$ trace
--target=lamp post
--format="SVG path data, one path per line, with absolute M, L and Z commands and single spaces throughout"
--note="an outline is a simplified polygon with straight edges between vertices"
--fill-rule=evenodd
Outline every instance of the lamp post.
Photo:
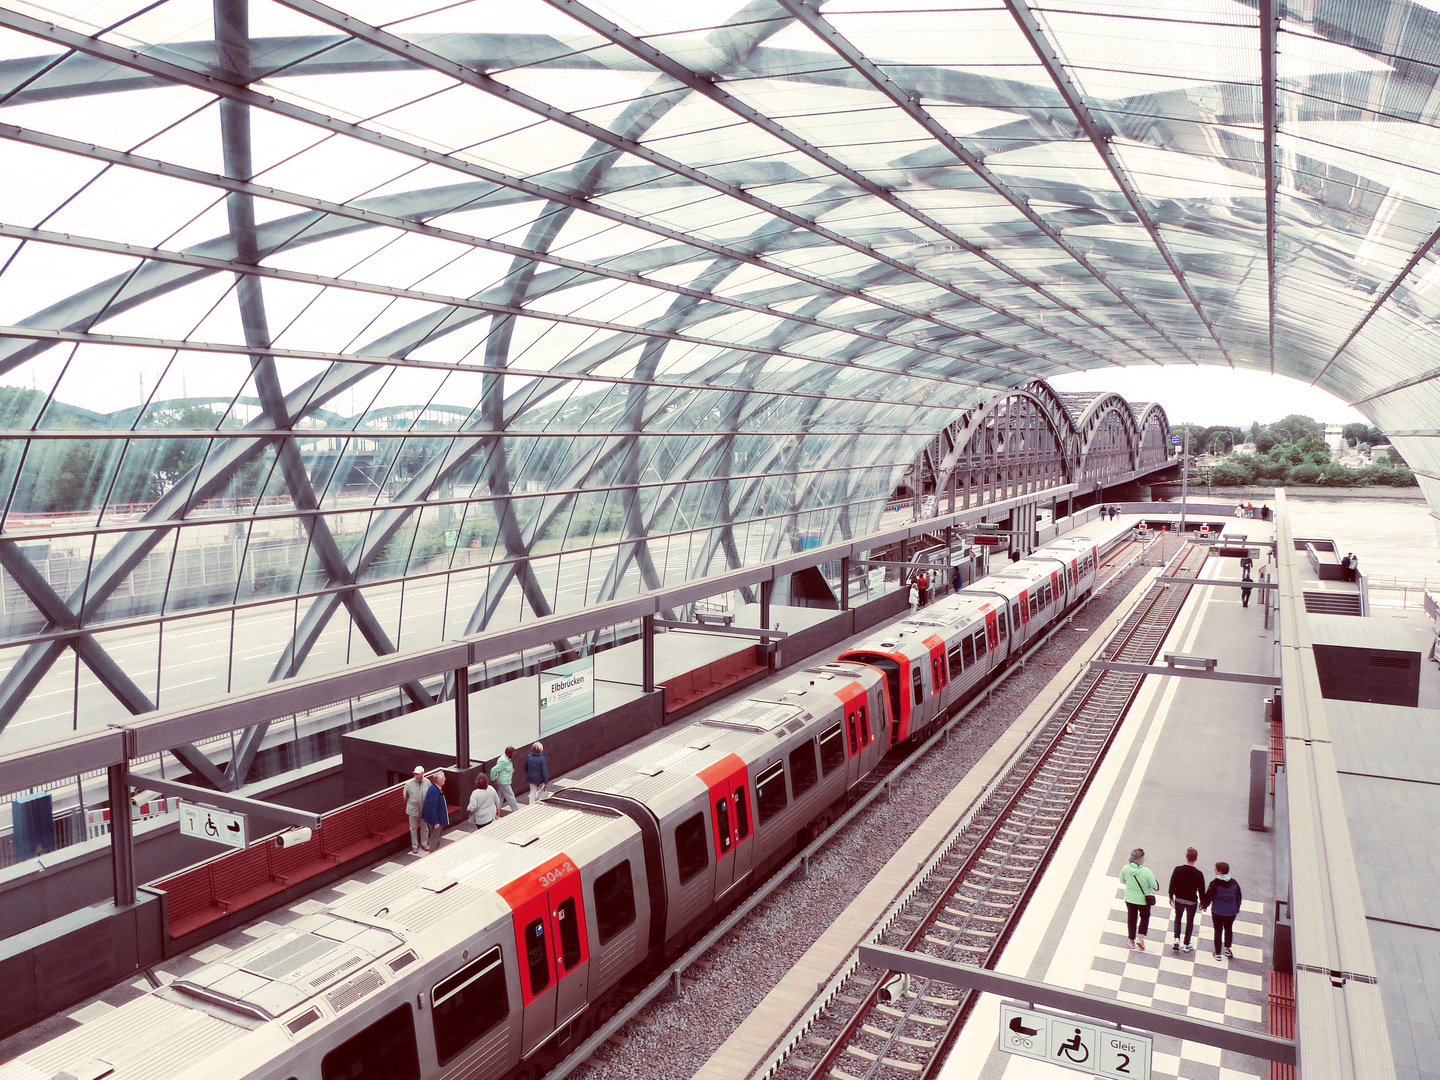
M 1180 525 L 1180 536 L 1182 540 L 1185 531 L 1188 493 L 1188 464 L 1190 440 L 1190 425 L 1186 424 L 1184 428 L 1184 440 L 1182 454 L 1182 495 Z

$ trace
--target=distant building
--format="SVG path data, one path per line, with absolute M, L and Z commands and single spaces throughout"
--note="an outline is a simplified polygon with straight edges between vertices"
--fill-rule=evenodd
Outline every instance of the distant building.
M 1343 433 L 1343 425 L 1326 423 L 1324 427 L 1324 441 L 1333 453 L 1342 453 L 1347 449 Z

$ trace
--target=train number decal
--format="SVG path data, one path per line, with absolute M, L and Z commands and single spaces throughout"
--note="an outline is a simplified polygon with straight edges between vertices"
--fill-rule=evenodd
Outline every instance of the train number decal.
M 576 868 L 570 860 L 565 859 L 561 864 L 538 875 L 537 882 L 541 888 L 547 889 L 556 884 L 570 874 L 575 872 Z

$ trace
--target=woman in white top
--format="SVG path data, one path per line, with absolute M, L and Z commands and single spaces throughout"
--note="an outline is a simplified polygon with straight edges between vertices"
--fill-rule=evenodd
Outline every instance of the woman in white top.
M 495 789 L 491 787 L 488 779 L 482 772 L 476 779 L 474 788 L 467 806 L 467 811 L 476 830 L 483 827 L 495 820 L 500 806 L 500 799 Z

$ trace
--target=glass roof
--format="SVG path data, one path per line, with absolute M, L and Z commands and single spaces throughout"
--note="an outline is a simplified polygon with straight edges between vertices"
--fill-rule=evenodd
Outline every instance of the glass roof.
M 0 491 L 4 491 L 0 724 L 85 723 L 205 697 L 772 557 L 802 532 L 829 540 L 868 532 L 919 446 L 976 402 L 1038 377 L 1111 365 L 1212 364 L 1258 368 L 1318 383 L 1372 417 L 1413 465 L 1432 507 L 1440 507 L 1440 288 L 1440 3 L 1177 0 L 751 0 L 464 0 L 111 0 L 50 6 L 15 0 L 0 8 Z

